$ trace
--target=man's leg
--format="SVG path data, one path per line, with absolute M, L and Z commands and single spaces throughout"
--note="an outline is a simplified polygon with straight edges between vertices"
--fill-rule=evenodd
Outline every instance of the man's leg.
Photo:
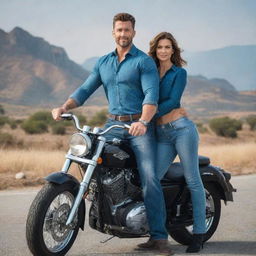
M 133 150 L 135 154 L 142 185 L 144 199 L 150 231 L 151 239 L 158 240 L 167 239 L 168 235 L 165 226 L 166 218 L 166 214 L 164 198 L 160 182 L 157 177 L 155 171 L 156 145 L 154 129 L 153 125 L 149 125 L 148 129 L 146 134 L 142 136 L 128 136 L 128 139 Z

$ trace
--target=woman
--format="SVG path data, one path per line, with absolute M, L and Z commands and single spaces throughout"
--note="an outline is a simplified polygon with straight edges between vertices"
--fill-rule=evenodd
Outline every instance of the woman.
M 186 117 L 182 111 L 179 111 L 180 105 L 180 100 L 184 90 L 186 83 L 187 76 L 186 71 L 181 67 L 186 63 L 181 57 L 179 48 L 175 39 L 170 33 L 162 32 L 155 37 L 150 43 L 150 49 L 149 54 L 155 61 L 158 67 L 160 78 L 160 93 L 157 120 L 157 140 L 158 144 L 157 165 L 157 174 L 160 180 L 164 176 L 170 164 L 175 158 L 178 153 L 179 157 L 184 170 L 184 175 L 190 191 L 192 200 L 194 224 L 193 227 L 193 238 L 191 243 L 186 250 L 187 253 L 198 252 L 202 248 L 203 242 L 203 235 L 206 231 L 205 224 L 205 210 L 206 206 L 204 189 L 199 172 L 198 161 L 198 143 L 199 137 L 196 127 L 193 122 Z

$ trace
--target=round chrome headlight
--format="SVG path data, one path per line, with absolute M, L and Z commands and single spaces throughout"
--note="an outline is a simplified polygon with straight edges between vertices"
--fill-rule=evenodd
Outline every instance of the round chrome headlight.
M 84 156 L 88 154 L 91 148 L 91 140 L 86 134 L 80 133 L 75 133 L 77 134 L 73 134 L 70 141 L 70 146 L 71 154 L 75 156 L 80 156 L 78 157 Z

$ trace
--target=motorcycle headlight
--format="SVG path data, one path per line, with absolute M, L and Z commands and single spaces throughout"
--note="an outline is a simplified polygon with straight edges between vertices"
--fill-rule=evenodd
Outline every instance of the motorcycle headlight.
M 80 133 L 75 133 L 77 134 L 73 134 L 70 141 L 70 146 L 71 154 L 75 156 L 80 156 L 78 157 L 84 156 L 88 154 L 91 148 L 91 140 L 86 134 Z

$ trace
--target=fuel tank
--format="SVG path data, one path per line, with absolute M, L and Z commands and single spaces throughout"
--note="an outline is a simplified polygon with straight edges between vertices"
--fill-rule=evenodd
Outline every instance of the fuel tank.
M 132 150 L 127 144 L 123 143 L 120 145 L 115 145 L 106 143 L 102 156 L 103 161 L 102 165 L 106 167 L 121 168 L 136 168 L 137 165 L 136 162 L 135 156 Z

